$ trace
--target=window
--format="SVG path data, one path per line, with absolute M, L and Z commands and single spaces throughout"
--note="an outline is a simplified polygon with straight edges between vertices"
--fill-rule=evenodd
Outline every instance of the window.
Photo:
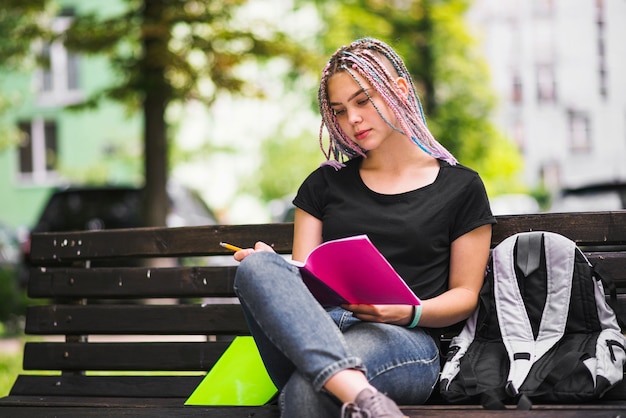
M 556 102 L 556 83 L 554 67 L 550 64 L 538 64 L 536 69 L 537 79 L 537 98 L 539 103 L 552 103 Z
M 82 95 L 79 90 L 79 56 L 68 52 L 61 41 L 56 41 L 50 44 L 40 45 L 39 52 L 43 60 L 47 63 L 46 67 L 42 67 L 37 74 L 37 81 L 38 91 L 37 104 L 41 106 L 54 106 L 71 104 L 79 102 L 83 99 Z M 62 33 L 68 28 L 72 19 L 72 15 L 64 14 L 54 19 L 52 26 L 52 30 L 57 33 Z
M 606 41 L 605 9 L 604 0 L 596 0 L 596 15 L 597 37 L 598 62 L 599 84 L 599 90 L 600 96 L 604 99 L 606 99 L 608 94 L 607 79 L 607 71 Z
M 538 17 L 549 18 L 553 17 L 555 9 L 554 4 L 554 0 L 534 0 L 532 4 L 534 16 Z
M 523 122 L 519 117 L 512 123 L 512 130 L 511 135 L 513 139 L 519 150 L 523 153 L 525 150 L 525 135 Z
M 511 85 L 512 90 L 511 97 L 513 103 L 518 104 L 522 103 L 523 99 L 523 86 L 521 77 L 518 72 L 514 72 L 512 76 Z
M 587 151 L 591 149 L 590 128 L 590 123 L 589 116 L 584 112 L 572 110 L 568 110 L 568 129 L 570 150 L 575 152 L 582 151 Z
M 57 124 L 53 121 L 46 121 L 40 118 L 31 121 L 19 123 L 19 128 L 21 132 L 21 140 L 19 146 L 19 174 L 22 179 L 37 182 L 45 180 L 55 172 L 57 163 Z

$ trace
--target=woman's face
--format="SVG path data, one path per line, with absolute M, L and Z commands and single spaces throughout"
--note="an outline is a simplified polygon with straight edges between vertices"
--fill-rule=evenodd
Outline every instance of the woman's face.
M 328 96 L 330 106 L 336 116 L 339 126 L 348 137 L 366 151 L 377 148 L 387 137 L 396 132 L 380 115 L 369 99 L 368 94 L 376 106 L 387 120 L 395 125 L 395 119 L 380 95 L 368 82 L 357 74 L 358 84 L 348 72 L 340 71 L 331 76 L 328 81 Z

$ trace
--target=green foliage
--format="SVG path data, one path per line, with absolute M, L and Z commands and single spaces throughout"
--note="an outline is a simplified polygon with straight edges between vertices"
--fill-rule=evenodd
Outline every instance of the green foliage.
M 6 353 L 0 352 L 0 397 L 6 396 L 9 394 L 10 390 L 13 385 L 18 374 L 22 373 L 22 353 L 21 352 L 10 352 Z
M 263 142 L 261 152 L 261 159 L 264 163 L 253 178 L 248 179 L 245 183 L 244 191 L 257 196 L 266 202 L 276 199 L 280 199 L 294 193 L 307 175 L 319 165 L 323 156 L 315 141 L 310 134 L 305 134 L 295 137 L 288 137 L 277 135 L 283 139 L 274 141 L 267 140 Z
M 36 60 L 31 55 L 31 40 L 50 38 L 51 35 L 40 22 L 45 22 L 51 10 L 46 7 L 47 0 L 4 0 L 0 9 L 0 57 L 0 68 L 17 71 L 27 68 L 33 67 Z M 13 99 L 5 94 L 0 93 L 0 151 L 16 145 L 19 140 L 18 130 L 2 118 L 13 105 Z
M 280 32 L 277 22 L 255 21 L 246 26 L 239 15 L 248 0 L 214 0 L 202 2 L 191 0 L 161 0 L 157 6 L 147 1 L 127 0 L 127 11 L 121 14 L 103 17 L 95 12 L 80 15 L 65 34 L 64 42 L 68 49 L 86 54 L 107 54 L 118 73 L 118 82 L 105 90 L 104 95 L 133 105 L 144 98 L 145 94 L 155 87 L 164 88 L 168 103 L 172 101 L 194 99 L 211 105 L 219 91 L 226 91 L 253 96 L 262 95 L 262 91 L 236 70 L 245 63 L 261 61 L 281 56 L 292 60 L 295 69 L 306 63 L 306 54 L 292 43 L 286 35 Z
M 552 195 L 549 190 L 545 186 L 543 183 L 530 191 L 530 195 L 537 201 L 541 210 L 546 211 L 551 207 L 552 203 Z
M 18 286 L 18 280 L 17 276 L 18 272 L 16 266 L 0 266 L 0 323 L 4 324 L 4 332 L 0 335 L 5 334 L 14 335 L 19 333 L 20 318 L 25 314 L 27 303 L 26 291 Z
M 30 41 L 45 37 L 50 36 L 45 26 L 40 23 L 46 21 L 47 13 L 51 11 L 47 6 L 48 0 L 4 0 L 0 9 L 0 43 L 0 54 L 3 58 L 0 65 L 9 68 L 21 68 L 23 64 L 22 60 L 29 55 L 31 46 Z
M 166 109 L 174 102 L 183 103 L 192 99 L 210 105 L 221 92 L 257 97 L 263 97 L 263 89 L 251 81 L 242 68 L 272 59 L 281 58 L 290 61 L 292 69 L 290 76 L 293 80 L 309 64 L 310 54 L 280 30 L 281 22 L 258 19 L 245 13 L 249 0 L 124 0 L 124 7 L 116 11 L 107 9 L 106 14 L 86 3 L 76 2 L 76 14 L 69 28 L 59 36 L 67 49 L 78 54 L 93 54 L 107 59 L 116 75 L 111 84 L 102 87 L 81 103 L 70 107 L 75 110 L 96 108 L 103 99 L 111 99 L 125 104 L 130 111 L 142 111 L 144 118 L 144 171 L 147 195 L 146 205 L 148 222 L 153 225 L 162 225 L 165 221 L 165 186 L 169 168 L 170 133 L 165 118 Z M 54 0 L 9 0 L 6 14 L 0 11 L 0 23 L 25 16 L 19 25 L 0 27 L 4 40 L 20 39 L 5 43 L 3 60 L 22 59 L 30 46 L 30 42 L 40 38 L 49 40 L 53 34 L 43 34 L 39 27 L 36 13 L 59 3 Z

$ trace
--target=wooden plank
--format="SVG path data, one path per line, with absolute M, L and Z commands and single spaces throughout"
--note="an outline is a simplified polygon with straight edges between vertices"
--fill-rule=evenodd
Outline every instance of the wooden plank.
M 207 267 L 151 268 L 146 267 L 126 268 L 44 268 L 33 268 L 29 277 L 28 290 L 29 296 L 35 298 L 179 298 L 234 296 L 233 285 L 236 266 L 215 266 Z
M 112 400 L 104 399 L 99 400 L 94 406 L 84 406 L 87 402 L 80 400 L 74 403 L 59 401 L 48 397 L 31 400 L 24 399 L 20 402 L 3 407 L 0 399 L 0 416 L 15 418 L 36 418 L 43 417 L 68 418 L 115 417 L 120 416 L 156 418 L 186 417 L 235 418 L 278 418 L 280 414 L 277 406 L 251 407 L 212 407 L 190 406 L 158 406 L 146 399 L 142 404 L 127 406 L 117 406 Z
M 168 305 L 102 305 L 63 305 L 31 306 L 27 308 L 26 333 L 34 335 L 47 335 L 122 334 L 175 335 L 209 335 L 216 334 L 245 335 L 250 334 L 239 304 Z
M 585 253 L 592 264 L 598 267 L 601 273 L 606 276 L 607 280 L 609 277 L 617 287 L 626 287 L 626 251 L 619 251 L 611 252 L 602 251 L 593 253 L 587 252 Z
M 94 231 L 60 232 L 33 234 L 31 246 L 31 261 L 36 264 L 44 262 L 66 262 L 78 260 L 118 257 L 164 257 L 218 255 L 228 255 L 233 253 L 218 245 L 222 240 L 242 246 L 253 246 L 256 241 L 261 240 L 273 245 L 276 251 L 283 253 L 290 253 L 293 233 L 293 223 L 279 224 L 231 225 L 204 226 L 171 228 L 140 228 Z
M 144 268 L 69 268 L 57 267 L 32 269 L 28 284 L 29 296 L 35 298 L 189 298 L 212 297 L 234 297 L 233 285 L 236 266 L 214 266 L 212 267 Z M 604 271 L 615 283 L 619 287 L 626 287 L 626 252 L 586 252 L 591 263 L 601 265 Z
M 78 370 L 111 371 L 209 371 L 230 344 L 230 342 L 148 342 L 84 343 L 27 343 L 24 349 L 23 370 L 53 370 L 74 371 Z
M 49 233 L 34 234 L 31 249 L 31 258 L 35 263 L 47 261 L 56 262 L 114 257 L 163 256 L 191 256 L 231 254 L 218 245 L 220 241 L 228 241 L 243 246 L 251 246 L 258 240 L 273 244 L 275 249 L 282 253 L 290 253 L 293 229 L 293 223 L 281 223 L 283 224 L 225 225 L 172 228 L 143 228 L 111 230 Z M 494 226 L 493 245 L 514 233 L 532 230 L 544 230 L 557 232 L 574 239 L 581 245 L 597 243 L 619 245 L 626 245 L 626 211 L 610 212 L 568 213 L 547 213 L 528 215 L 510 215 L 498 217 L 498 225 Z
M 610 245 L 626 245 L 626 211 L 616 211 L 614 212 L 562 213 L 547 213 L 527 215 L 509 215 L 497 217 L 498 222 L 493 231 L 492 245 L 495 245 L 514 233 L 532 231 L 547 231 L 556 232 L 568 237 L 581 245 L 591 245 L 595 244 Z
M 137 417 L 192 417 L 199 416 L 217 418 L 279 418 L 279 411 L 277 405 L 270 405 L 259 407 L 230 407 L 184 406 L 173 405 L 169 402 L 153 402 L 149 399 L 136 400 L 134 406 L 119 399 L 57 399 L 50 397 L 44 397 L 36 400 L 27 398 L 16 399 L 12 405 L 12 399 L 0 400 L 0 407 L 3 401 L 9 404 L 0 409 L 3 416 L 32 418 L 30 417 L 105 417 L 125 415 Z M 569 418 L 615 418 L 623 415 L 625 405 L 538 405 L 529 411 L 519 410 L 510 407 L 505 410 L 486 410 L 480 407 L 471 405 L 462 407 L 440 406 L 401 406 L 402 412 L 409 418 L 424 417 L 455 417 L 459 416 L 473 418 L 551 418 L 555 416 Z
M 105 398 L 110 397 L 133 398 L 187 398 L 203 379 L 204 375 L 190 376 L 100 376 L 66 375 L 51 376 L 35 375 L 19 375 L 10 392 L 10 396 L 39 396 L 62 397 L 92 397 Z

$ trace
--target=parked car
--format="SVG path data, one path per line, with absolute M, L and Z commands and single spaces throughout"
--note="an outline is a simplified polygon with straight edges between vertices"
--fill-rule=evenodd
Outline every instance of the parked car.
M 141 211 L 141 204 L 144 194 L 143 189 L 131 186 L 75 186 L 57 189 L 51 194 L 30 234 L 40 232 L 50 232 L 92 230 L 139 227 L 147 226 Z M 170 204 L 170 208 L 167 218 L 167 226 L 183 226 L 212 225 L 217 223 L 216 218 L 213 213 L 196 192 L 177 184 L 171 183 L 167 188 Z M 30 238 L 22 244 L 22 259 L 27 268 L 30 264 Z

